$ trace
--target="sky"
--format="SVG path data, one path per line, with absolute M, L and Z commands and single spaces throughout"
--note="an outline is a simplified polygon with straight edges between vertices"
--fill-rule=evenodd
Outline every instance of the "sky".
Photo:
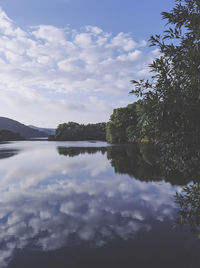
M 161 11 L 170 11 L 174 6 L 174 0 L 163 1 L 157 0 L 98 0 L 14 0 L 0 0 L 0 116 L 8 117 L 29 125 L 35 125 L 41 127 L 55 127 L 59 124 L 70 121 L 81 123 L 94 123 L 108 121 L 113 109 L 119 107 L 123 107 L 137 99 L 128 93 L 133 89 L 130 80 L 150 77 L 148 66 L 160 52 L 155 48 L 149 48 L 148 40 L 151 35 L 161 33 L 165 24 L 161 17 Z

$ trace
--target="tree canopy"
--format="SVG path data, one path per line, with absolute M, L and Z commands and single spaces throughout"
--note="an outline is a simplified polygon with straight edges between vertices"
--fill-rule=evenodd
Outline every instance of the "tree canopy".
M 134 130 L 136 130 L 137 120 L 136 103 L 132 103 L 134 104 L 130 104 L 126 107 L 114 109 L 109 121 L 106 126 L 106 138 L 108 142 L 113 143 L 126 143 L 134 140 L 135 135 Z
M 160 56 L 154 60 L 150 67 L 153 74 L 151 79 L 146 81 L 144 80 L 137 81 L 133 80 L 134 89 L 130 92 L 143 99 L 143 122 L 145 122 L 139 130 L 139 133 L 154 139 L 157 143 L 162 151 L 162 160 L 168 162 L 168 166 L 172 169 L 178 168 L 184 171 L 186 162 L 190 161 L 193 167 L 195 162 L 197 162 L 200 156 L 200 55 L 200 0 L 177 0 L 174 9 L 170 12 L 163 12 L 162 16 L 167 22 L 167 27 L 162 35 L 155 35 L 150 38 L 151 46 L 157 46 L 160 52 Z
M 67 123 L 61 124 L 57 127 L 55 135 L 49 137 L 49 140 L 68 141 L 87 140 L 105 140 L 106 138 L 106 132 L 105 127 L 106 129 L 106 123 L 102 123 L 83 125 L 85 124 L 79 124 L 75 122 L 69 122 Z

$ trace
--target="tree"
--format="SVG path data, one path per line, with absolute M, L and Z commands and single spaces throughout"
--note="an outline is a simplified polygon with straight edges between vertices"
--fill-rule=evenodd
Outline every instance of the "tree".
M 83 125 L 85 124 L 79 124 L 75 122 L 70 122 L 62 124 L 61 124 L 57 127 L 55 135 L 49 137 L 49 140 L 67 141 L 88 140 L 105 140 L 106 138 L 106 123 L 102 123 Z
M 113 143 L 126 143 L 133 140 L 135 136 L 134 128 L 136 130 L 137 120 L 136 103 L 132 103 L 134 104 L 129 104 L 127 107 L 114 109 L 109 121 L 107 124 L 106 129 L 106 138 L 108 142 Z
M 158 46 L 161 56 L 154 60 L 150 67 L 153 75 L 150 80 L 131 81 L 134 85 L 134 90 L 130 92 L 143 98 L 143 115 L 145 122 L 143 125 L 142 133 L 156 141 L 162 151 L 162 155 L 161 159 L 166 163 L 170 170 L 177 169 L 183 171 L 187 168 L 189 163 L 191 163 L 191 168 L 194 168 L 194 164 L 198 162 L 200 155 L 199 147 L 200 143 L 200 0 L 176 0 L 176 7 L 170 12 L 163 12 L 162 16 L 170 26 L 164 31 L 162 35 L 155 35 L 150 38 L 151 46 Z

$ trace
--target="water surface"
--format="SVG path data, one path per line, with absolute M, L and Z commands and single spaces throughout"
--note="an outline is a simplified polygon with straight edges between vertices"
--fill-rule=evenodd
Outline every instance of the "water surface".
M 45 268 L 58 267 L 83 268 L 142 267 L 199 267 L 200 263 L 199 251 L 200 247 L 199 234 L 191 231 L 189 224 L 179 226 L 176 222 L 180 208 L 175 201 L 176 193 L 181 193 L 183 185 L 191 182 L 189 181 L 163 180 L 158 167 L 154 166 L 145 153 L 142 154 L 130 146 L 111 146 L 103 142 L 59 142 L 37 141 L 23 141 L 4 144 L 0 144 L 0 267 L 16 268 L 29 267 Z

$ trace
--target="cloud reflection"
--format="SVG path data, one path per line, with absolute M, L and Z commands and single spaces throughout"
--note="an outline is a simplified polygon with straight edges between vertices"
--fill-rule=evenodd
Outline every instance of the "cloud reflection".
M 7 159 L 0 168 L 1 179 L 0 184 L 0 263 L 5 265 L 14 257 L 16 249 L 23 249 L 27 247 L 35 247 L 44 251 L 48 251 L 84 243 L 93 247 L 99 247 L 114 239 L 120 238 L 125 239 L 133 238 L 140 231 L 147 232 L 153 228 L 150 220 L 162 221 L 167 218 L 173 220 L 175 207 L 172 197 L 179 188 L 163 182 L 142 182 L 125 175 L 116 175 L 109 163 L 106 156 L 99 152 L 93 155 L 86 154 L 74 157 L 64 157 L 57 154 L 55 145 L 51 143 L 49 147 L 25 151 L 13 158 Z

